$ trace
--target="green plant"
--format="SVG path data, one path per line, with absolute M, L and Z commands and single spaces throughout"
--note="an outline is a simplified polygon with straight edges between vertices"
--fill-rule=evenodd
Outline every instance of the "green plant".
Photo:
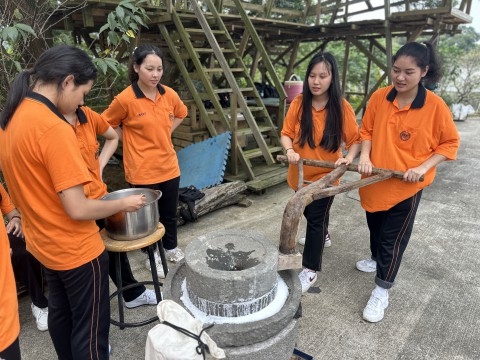
M 89 35 L 93 40 L 92 45 L 99 48 L 94 50 L 98 56 L 93 60 L 98 69 L 105 75 L 109 73 L 116 75 L 120 75 L 119 71 L 120 65 L 119 60 L 129 54 L 132 47 L 131 45 L 136 39 L 141 27 L 147 27 L 146 22 L 150 19 L 142 5 L 146 3 L 146 0 L 134 1 L 136 0 L 124 0 L 119 3 L 114 11 L 108 14 L 107 23 L 100 27 L 98 33 L 93 33 Z
M 20 22 L 23 18 L 23 17 L 19 10 L 15 9 L 11 15 L 10 19 L 4 26 L 0 26 L 0 41 L 1 47 L 0 52 L 1 80 L 2 84 L 6 84 L 0 90 L 0 101 L 3 105 L 9 85 L 11 83 L 18 72 L 22 71 L 24 67 L 23 54 L 23 50 L 28 44 L 31 38 L 37 37 L 37 35 L 30 25 Z
M 22 66 L 20 62 L 20 54 L 18 49 L 21 45 L 25 45 L 28 41 L 30 36 L 36 37 L 36 33 L 29 25 L 21 23 L 15 23 L 10 26 L 6 26 L 2 29 L 0 29 L 0 41 L 4 50 L 6 55 L 5 70 L 9 73 L 13 72 L 14 68 L 18 72 L 22 70 Z
M 119 3 L 114 12 L 109 13 L 107 19 L 107 23 L 102 26 L 99 31 L 99 35 L 100 35 L 106 32 L 108 37 L 107 40 L 110 50 L 114 50 L 123 41 L 128 43 L 135 38 L 141 26 L 148 28 L 145 21 L 149 19 L 144 8 L 140 6 L 146 2 L 146 0 L 141 0 L 137 2 L 133 0 L 124 0 Z

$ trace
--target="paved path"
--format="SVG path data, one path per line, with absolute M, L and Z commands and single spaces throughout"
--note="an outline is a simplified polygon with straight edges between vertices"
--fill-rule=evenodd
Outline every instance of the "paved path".
M 449 359 L 480 359 L 480 194 L 480 119 L 471 119 L 456 123 L 462 138 L 458 161 L 440 164 L 435 184 L 424 191 L 416 219 L 414 231 L 394 288 L 390 292 L 390 304 L 383 321 L 377 324 L 369 324 L 362 320 L 361 314 L 373 287 L 374 274 L 365 274 L 356 270 L 354 264 L 358 260 L 369 255 L 368 233 L 364 213 L 359 204 L 357 191 L 336 196 L 331 212 L 332 247 L 326 249 L 324 256 L 324 270 L 320 275 L 315 287 L 302 298 L 303 314 L 298 339 L 298 348 L 320 359 Z M 195 237 L 217 229 L 252 229 L 278 242 L 281 219 L 286 202 L 293 192 L 284 184 L 270 189 L 262 196 L 251 195 L 252 207 L 246 208 L 232 206 L 203 217 L 196 223 L 179 228 L 180 247 L 184 248 Z M 23 359 L 30 360 L 54 359 L 55 355 L 49 334 L 38 332 L 31 314 L 29 297 L 25 296 L 20 299 L 21 323 L 21 347 Z M 121 330 L 111 326 L 112 359 L 144 359 L 144 343 L 151 325 L 140 328 Z M 144 255 L 136 251 L 131 257 L 132 268 L 139 279 L 147 279 L 147 273 L 144 269 Z M 151 316 L 155 311 L 155 307 L 144 307 L 127 313 L 131 316 Z M 359 174 L 349 173 L 344 180 L 358 179 Z

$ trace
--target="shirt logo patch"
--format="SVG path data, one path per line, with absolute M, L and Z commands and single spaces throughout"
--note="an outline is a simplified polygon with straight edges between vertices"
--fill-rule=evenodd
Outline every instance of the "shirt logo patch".
M 170 112 L 169 117 L 170 121 L 174 121 L 174 114 L 171 114 Z
M 411 135 L 408 131 L 405 130 L 400 133 L 400 139 L 403 141 L 408 141 L 410 139 Z
M 145 116 L 146 114 L 146 112 L 142 112 L 144 113 L 140 113 L 136 115 L 140 117 L 141 116 Z

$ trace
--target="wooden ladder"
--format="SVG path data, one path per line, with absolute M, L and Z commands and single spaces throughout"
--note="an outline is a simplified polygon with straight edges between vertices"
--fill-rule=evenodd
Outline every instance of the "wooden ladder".
M 248 180 L 254 180 L 263 174 L 253 168 L 277 166 L 273 155 L 282 152 L 277 129 L 273 123 L 249 73 L 242 59 L 238 54 L 236 46 L 211 0 L 203 0 L 203 5 L 207 11 L 205 12 L 195 0 L 190 3 L 194 11 L 194 16 L 185 16 L 172 9 L 172 19 L 175 26 L 174 33 L 163 24 L 159 25 L 160 30 L 195 102 L 212 137 L 227 130 L 232 132 L 232 143 L 230 161 L 230 172 L 235 174 L 238 170 L 238 159 Z M 225 94 L 229 94 L 230 106 L 222 105 L 220 97 Z M 205 100 L 211 101 L 211 110 L 205 107 Z M 243 119 L 247 126 L 240 128 L 237 124 Z M 250 140 L 248 144 L 242 143 L 246 138 Z

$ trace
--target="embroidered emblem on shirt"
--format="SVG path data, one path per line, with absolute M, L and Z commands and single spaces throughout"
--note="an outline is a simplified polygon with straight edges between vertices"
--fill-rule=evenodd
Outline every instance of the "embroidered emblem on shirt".
M 170 121 L 174 121 L 174 115 L 170 113 L 169 116 Z
M 136 115 L 140 117 L 141 116 L 145 116 L 146 114 L 146 112 L 142 112 L 144 113 L 140 113 Z
M 408 131 L 405 130 L 400 133 L 400 138 L 402 141 L 406 141 L 410 139 L 411 135 Z

